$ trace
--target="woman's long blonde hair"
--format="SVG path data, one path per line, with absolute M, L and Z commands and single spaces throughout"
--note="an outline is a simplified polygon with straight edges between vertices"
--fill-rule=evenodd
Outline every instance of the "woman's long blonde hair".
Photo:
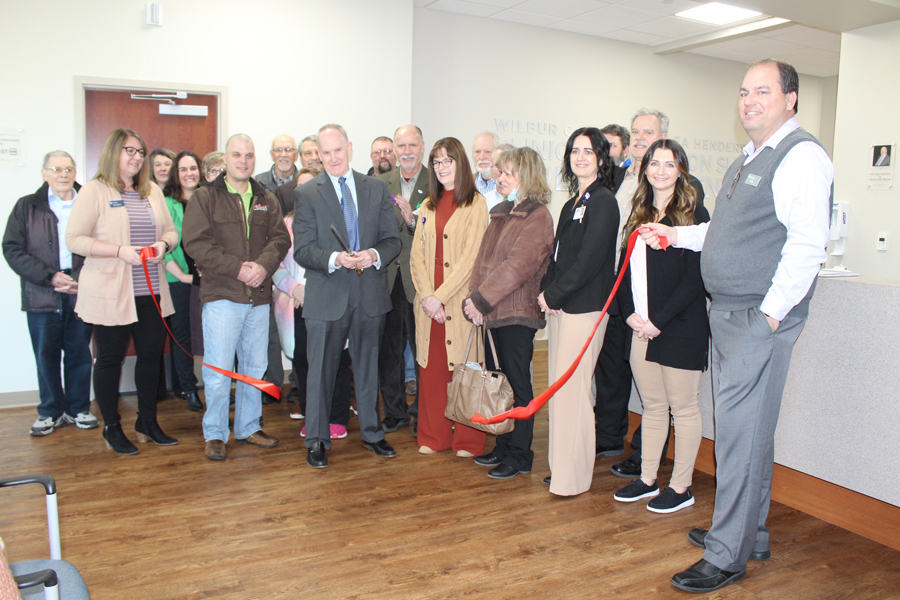
M 150 196 L 150 169 L 146 144 L 138 133 L 130 129 L 118 128 L 111 133 L 104 144 L 99 161 L 98 170 L 94 177 L 112 188 L 123 191 L 119 167 L 119 158 L 126 141 L 130 136 L 138 139 L 144 152 L 144 159 L 141 169 L 133 179 L 133 187 L 144 199 Z

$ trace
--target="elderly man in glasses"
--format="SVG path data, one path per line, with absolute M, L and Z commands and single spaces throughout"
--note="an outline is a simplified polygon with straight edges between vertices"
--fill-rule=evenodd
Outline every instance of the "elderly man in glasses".
M 92 360 L 89 344 L 93 327 L 83 322 L 74 312 L 75 296 L 78 289 L 78 276 L 84 261 L 82 256 L 72 254 L 62 240 L 80 185 L 75 182 L 76 170 L 74 161 L 68 153 L 59 150 L 50 152 L 44 157 L 42 171 L 44 183 L 36 192 L 18 199 L 9 218 L 2 245 L 5 259 L 21 279 L 22 309 L 26 314 L 36 360 L 40 400 L 37 419 L 31 428 L 31 436 L 46 436 L 55 428 L 71 422 L 81 429 L 98 428 L 98 421 L 90 412 L 90 380 Z M 60 369 L 61 357 L 63 361 L 63 378 Z
M 256 181 L 269 191 L 274 194 L 278 187 L 293 180 L 297 172 L 296 163 L 299 157 L 299 153 L 294 138 L 285 134 L 273 138 L 270 154 L 273 164 L 270 169 L 255 176 Z

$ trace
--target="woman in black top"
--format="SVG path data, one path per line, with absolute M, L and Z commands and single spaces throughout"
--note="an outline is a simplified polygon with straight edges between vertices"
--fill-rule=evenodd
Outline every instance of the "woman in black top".
M 575 360 L 611 291 L 614 280 L 616 236 L 620 213 L 613 193 L 613 164 L 609 158 L 609 144 L 599 129 L 591 127 L 575 130 L 567 142 L 561 174 L 572 195 L 560 213 L 550 266 L 541 283 L 540 307 L 548 316 L 549 342 L 549 381 L 557 380 Z M 549 462 L 552 476 L 548 481 L 551 493 L 567 496 L 583 493 L 590 488 L 595 456 L 595 430 L 592 403 L 592 375 L 603 340 L 608 317 L 604 318 L 573 376 L 550 400 Z
M 643 403 L 643 444 L 641 476 L 615 494 L 616 501 L 629 502 L 652 497 L 647 510 L 659 513 L 674 512 L 695 503 L 690 491 L 692 473 L 702 434 L 702 425 L 698 399 L 700 376 L 707 364 L 709 332 L 705 292 L 700 273 L 700 253 L 682 249 L 655 250 L 648 248 L 638 236 L 618 297 L 622 314 L 632 329 L 630 361 L 634 379 Z M 689 183 L 688 160 L 683 148 L 676 142 L 661 138 L 649 147 L 639 172 L 639 185 L 632 202 L 632 211 L 625 228 L 625 239 L 636 229 L 649 222 L 659 222 L 672 226 L 694 225 L 710 220 L 706 209 L 697 205 L 696 193 Z M 675 466 L 669 486 L 661 495 L 656 480 L 660 457 L 668 432 L 670 409 L 675 422 Z

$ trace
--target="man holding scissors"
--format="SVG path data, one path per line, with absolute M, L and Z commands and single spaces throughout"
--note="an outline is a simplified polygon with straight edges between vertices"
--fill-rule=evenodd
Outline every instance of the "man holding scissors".
M 308 361 L 306 434 L 307 462 L 313 468 L 328 467 L 327 451 L 331 446 L 329 427 L 330 404 L 341 352 L 347 340 L 353 365 L 362 445 L 380 457 L 393 458 L 397 453 L 384 439 L 384 432 L 378 416 L 378 357 L 385 317 L 392 307 L 384 265 L 389 264 L 399 253 L 401 245 L 394 216 L 393 203 L 384 182 L 351 170 L 352 146 L 343 127 L 330 123 L 319 130 L 316 142 L 325 172 L 295 190 L 296 204 L 294 225 L 295 261 L 306 269 L 307 284 L 304 311 L 308 335 L 307 347 Z

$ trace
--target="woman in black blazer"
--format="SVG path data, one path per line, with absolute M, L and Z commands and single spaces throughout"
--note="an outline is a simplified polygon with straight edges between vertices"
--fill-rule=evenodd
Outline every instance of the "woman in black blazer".
M 705 292 L 700 273 L 700 253 L 682 249 L 655 250 L 648 248 L 638 236 L 624 279 L 617 296 L 622 313 L 632 330 L 630 360 L 633 376 L 643 403 L 643 443 L 641 476 L 617 492 L 614 496 L 617 501 L 630 502 L 652 497 L 647 510 L 659 513 L 671 513 L 695 503 L 690 488 L 693 469 L 702 434 L 702 425 L 698 399 L 700 376 L 707 366 L 709 331 Z M 682 147 L 675 141 L 660 138 L 649 147 L 639 172 L 639 185 L 632 202 L 632 211 L 625 228 L 625 239 L 636 229 L 649 222 L 659 222 L 672 226 L 692 225 L 709 221 L 707 209 L 697 205 L 697 194 L 690 184 L 687 157 Z M 669 486 L 661 495 L 656 480 L 661 454 L 668 432 L 670 408 L 674 419 L 676 440 L 675 465 Z
M 609 144 L 599 129 L 590 127 L 577 129 L 568 139 L 561 173 L 572 195 L 560 213 L 550 266 L 542 282 L 538 302 L 548 318 L 549 345 L 549 381 L 557 380 L 575 360 L 613 287 L 616 238 L 620 213 L 613 192 L 613 164 L 609 158 Z M 596 451 L 592 383 L 592 375 L 603 341 L 608 318 L 605 317 L 573 376 L 549 401 L 549 455 L 551 478 L 544 479 L 553 494 L 568 496 L 583 493 L 590 488 Z

